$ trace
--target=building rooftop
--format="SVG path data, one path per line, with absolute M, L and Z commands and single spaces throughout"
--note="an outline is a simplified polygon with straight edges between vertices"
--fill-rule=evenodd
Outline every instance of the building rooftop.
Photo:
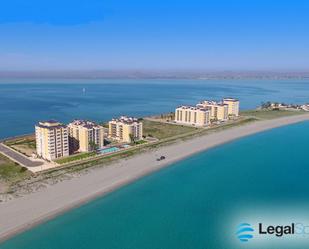
M 115 119 L 112 119 L 112 121 L 119 122 L 123 123 L 128 124 L 138 123 L 139 122 L 137 118 L 133 117 L 123 116 L 120 117 Z
M 182 105 L 184 106 L 180 106 L 176 109 L 180 108 L 183 109 L 195 110 L 208 111 L 209 111 L 210 108 L 197 106 L 188 106 Z
M 100 126 L 94 122 L 93 121 L 85 120 L 81 120 L 75 119 L 77 120 L 73 120 L 69 125 L 70 127 L 70 125 L 79 126 L 90 129 L 95 128 L 99 128 Z
M 36 126 L 43 128 L 51 129 L 60 128 L 64 128 L 67 126 L 55 120 L 48 120 L 46 121 L 40 121 Z
M 234 98 L 226 97 L 228 98 L 224 98 L 223 101 L 227 101 L 236 102 L 240 101 L 238 99 Z
M 205 100 L 206 101 L 202 101 L 198 104 L 197 105 L 197 106 L 201 105 L 201 106 L 205 105 L 209 105 L 224 106 L 228 104 L 226 104 L 221 101 L 219 102 L 215 101 L 211 101 Z

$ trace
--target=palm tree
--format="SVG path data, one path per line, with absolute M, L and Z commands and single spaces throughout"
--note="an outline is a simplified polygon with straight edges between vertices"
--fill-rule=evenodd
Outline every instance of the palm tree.
M 130 139 L 132 143 L 135 143 L 135 138 L 133 134 L 131 134 L 133 133 L 129 134 Z
M 262 102 L 261 105 L 262 109 L 266 109 L 270 107 L 271 106 L 271 102 L 269 101 L 265 102 Z
M 90 149 L 93 151 L 99 150 L 97 149 L 99 148 L 98 143 L 97 145 L 94 141 L 90 141 L 89 144 Z

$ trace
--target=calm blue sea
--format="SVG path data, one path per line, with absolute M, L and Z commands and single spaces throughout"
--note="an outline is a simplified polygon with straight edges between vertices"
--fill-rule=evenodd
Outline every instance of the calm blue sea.
M 56 119 L 65 123 L 77 118 L 91 119 L 97 121 L 107 121 L 113 117 L 125 114 L 129 115 L 142 116 L 164 112 L 174 111 L 175 106 L 182 104 L 194 104 L 198 101 L 205 99 L 220 99 L 225 96 L 239 97 L 242 109 L 254 108 L 263 101 L 271 100 L 298 103 L 308 102 L 309 90 L 309 80 L 262 81 L 250 80 L 225 80 L 221 81 L 207 80 L 84 80 L 57 80 L 51 81 L 35 80 L 19 80 L 9 81 L 1 80 L 0 85 L 0 138 L 34 132 L 34 125 L 38 120 Z
M 288 214 L 293 218 L 299 217 L 299 212 L 292 211 L 296 209 L 308 214 L 309 206 L 309 183 L 308 179 L 309 171 L 308 151 L 309 143 L 309 121 L 269 131 L 239 140 L 210 150 L 173 165 L 138 181 L 104 197 L 71 211 L 20 235 L 0 245 L 0 249 L 95 249 L 99 248 L 110 249 L 237 249 L 241 248 L 268 249 L 301 249 L 308 248 L 308 237 L 305 244 L 299 245 L 295 242 L 286 242 L 277 246 L 276 243 L 260 244 L 254 238 L 246 244 L 239 242 L 235 235 L 237 225 L 241 222 L 252 222 L 253 218 L 264 220 L 267 215 L 273 216 L 279 214 L 288 208 Z

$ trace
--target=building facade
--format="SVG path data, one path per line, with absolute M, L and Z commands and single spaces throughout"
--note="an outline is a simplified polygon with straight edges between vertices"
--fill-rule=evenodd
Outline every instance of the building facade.
M 210 111 L 210 119 L 213 120 L 224 121 L 228 120 L 228 105 L 223 103 L 223 102 L 208 101 L 204 101 L 197 104 L 197 107 L 208 108 Z
M 68 130 L 67 126 L 53 120 L 49 120 L 51 121 L 46 121 L 40 122 L 35 126 L 36 142 L 36 147 L 37 155 L 40 157 L 51 161 L 62 157 L 69 156 L 69 145 Z
M 239 100 L 232 98 L 224 98 L 223 101 L 223 103 L 228 105 L 228 115 L 231 116 L 238 117 L 239 115 Z
M 69 137 L 70 153 L 79 152 L 87 152 L 91 151 L 95 149 L 99 149 L 103 148 L 104 144 L 104 129 L 102 126 L 98 125 L 93 122 L 85 120 L 75 120 L 68 125 L 69 133 Z
M 130 143 L 134 141 L 142 140 L 143 138 L 143 126 L 142 122 L 138 121 L 138 119 L 131 117 L 121 116 L 123 117 L 121 117 L 117 119 L 112 119 L 109 123 L 109 137 L 120 142 Z
M 205 126 L 209 125 L 210 121 L 210 111 L 208 108 L 204 108 L 191 106 L 181 106 L 175 109 L 175 121 L 176 123 L 185 124 L 202 127 Z

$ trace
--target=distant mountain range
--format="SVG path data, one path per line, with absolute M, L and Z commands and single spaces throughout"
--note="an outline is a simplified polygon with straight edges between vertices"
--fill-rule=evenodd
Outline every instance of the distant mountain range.
M 289 71 L 284 72 L 276 71 L 207 71 L 177 70 L 173 71 L 129 70 L 115 71 L 109 70 L 95 70 L 93 71 L 0 71 L 0 79 L 17 79 L 21 78 L 34 79 L 118 79 L 122 78 L 125 79 L 296 79 L 309 79 L 309 71 L 294 71 Z

